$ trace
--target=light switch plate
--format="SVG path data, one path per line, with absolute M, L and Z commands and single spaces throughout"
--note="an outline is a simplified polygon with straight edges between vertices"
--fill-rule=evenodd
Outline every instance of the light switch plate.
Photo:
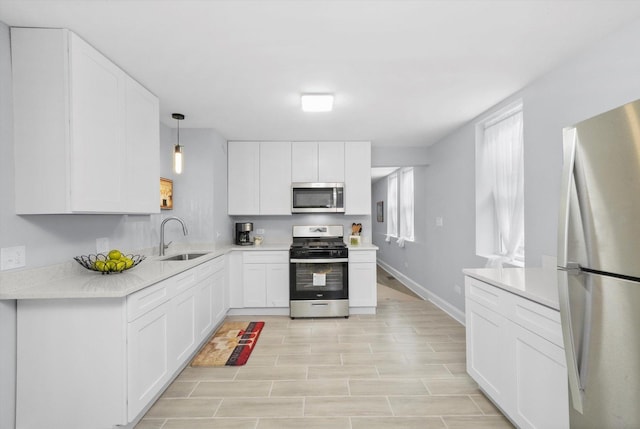
M 0 270 L 6 270 L 24 267 L 26 263 L 26 250 L 25 246 L 15 246 L 17 247 L 12 247 L 0 249 Z
M 443 218 L 441 217 L 436 217 L 436 226 L 438 227 L 442 227 L 443 225 Z

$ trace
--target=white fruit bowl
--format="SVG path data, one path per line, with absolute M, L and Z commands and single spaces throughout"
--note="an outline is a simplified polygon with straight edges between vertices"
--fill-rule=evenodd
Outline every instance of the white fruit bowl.
M 100 254 L 83 255 L 74 257 L 75 260 L 86 269 L 104 274 L 116 273 L 120 273 L 136 266 L 146 258 L 144 255 L 134 255 L 130 254 L 125 256 L 133 261 L 133 264 L 128 267 L 121 265 L 113 264 L 109 264 L 110 260 L 108 256 L 100 253 Z

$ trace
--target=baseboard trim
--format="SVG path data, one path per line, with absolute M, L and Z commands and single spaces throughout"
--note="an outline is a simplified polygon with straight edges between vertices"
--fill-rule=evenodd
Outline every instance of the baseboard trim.
M 386 263 L 378 259 L 377 264 L 386 271 L 393 275 L 398 281 L 422 298 L 431 302 L 437 306 L 464 326 L 465 326 L 465 314 L 456 307 L 451 304 L 437 295 Z

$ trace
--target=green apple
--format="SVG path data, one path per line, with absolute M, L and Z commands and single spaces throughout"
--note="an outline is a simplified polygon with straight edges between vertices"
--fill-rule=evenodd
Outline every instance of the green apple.
M 105 261 L 99 260 L 94 263 L 95 270 L 96 269 L 101 272 L 108 271 L 108 268 Z
M 108 254 L 108 258 L 112 260 L 118 260 L 121 258 L 122 254 L 119 250 L 115 249 L 113 250 L 111 250 Z

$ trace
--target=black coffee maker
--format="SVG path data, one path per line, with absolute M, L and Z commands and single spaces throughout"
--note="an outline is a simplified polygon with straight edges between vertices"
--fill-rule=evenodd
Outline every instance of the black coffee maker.
M 250 222 L 246 222 L 242 223 L 235 223 L 235 245 L 251 245 L 254 243 L 250 239 L 250 232 L 253 231 L 253 224 Z

